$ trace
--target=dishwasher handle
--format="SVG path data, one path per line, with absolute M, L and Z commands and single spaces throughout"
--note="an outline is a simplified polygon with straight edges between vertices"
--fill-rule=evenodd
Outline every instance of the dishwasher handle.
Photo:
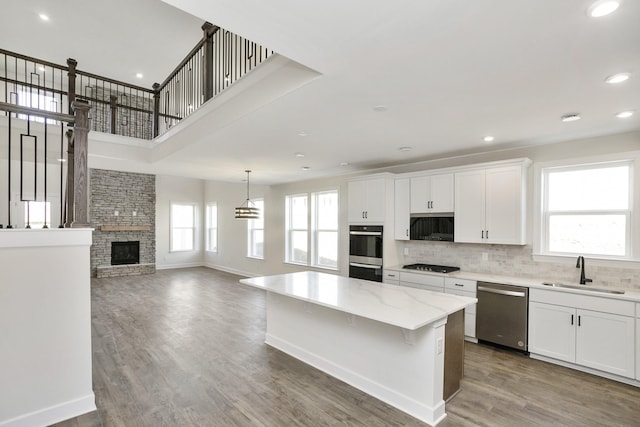
M 497 294 L 518 297 L 526 297 L 526 292 L 516 291 L 504 290 L 500 289 L 490 288 L 482 286 L 478 286 L 477 289 L 479 291 L 483 291 L 485 292 Z

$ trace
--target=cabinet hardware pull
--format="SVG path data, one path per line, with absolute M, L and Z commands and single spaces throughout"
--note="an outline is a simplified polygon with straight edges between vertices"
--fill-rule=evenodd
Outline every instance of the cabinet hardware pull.
M 409 231 L 410 230 L 406 229 L 406 236 L 409 236 Z
M 578 319 L 578 326 L 581 326 L 581 317 L 579 314 Z
M 481 233 L 481 238 L 484 239 L 484 230 L 482 230 Z
M 455 283 L 454 285 L 458 287 L 464 287 L 464 285 L 462 284 Z
M 368 218 L 368 211 L 365 211 L 365 218 Z
M 486 236 L 487 240 L 489 237 L 488 230 L 486 230 L 486 234 L 485 232 Z
M 572 313 L 571 318 L 571 325 L 574 325 L 574 316 Z

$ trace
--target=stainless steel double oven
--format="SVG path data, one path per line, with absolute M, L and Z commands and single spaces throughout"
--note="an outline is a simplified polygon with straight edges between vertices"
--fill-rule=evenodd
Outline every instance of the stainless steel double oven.
M 383 236 L 383 226 L 351 225 L 349 233 L 349 277 L 369 280 L 373 281 L 382 282 L 382 276 Z

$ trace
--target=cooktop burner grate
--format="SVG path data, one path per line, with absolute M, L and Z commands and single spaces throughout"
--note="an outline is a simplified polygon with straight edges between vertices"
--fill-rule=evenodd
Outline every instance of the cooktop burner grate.
M 435 272 L 442 273 L 447 273 L 457 271 L 461 269 L 459 267 L 451 266 L 446 266 L 427 264 L 416 263 L 416 264 L 403 265 L 403 269 L 407 269 L 425 271 Z

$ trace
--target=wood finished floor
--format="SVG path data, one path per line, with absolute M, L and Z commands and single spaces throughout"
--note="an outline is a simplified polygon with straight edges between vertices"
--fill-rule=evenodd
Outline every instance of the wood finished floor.
M 264 344 L 265 318 L 264 292 L 238 284 L 239 276 L 204 268 L 159 271 L 153 275 L 118 278 L 92 279 L 93 381 L 98 411 L 56 425 L 62 427 L 109 426 L 421 426 L 425 424 L 359 391 Z M 447 404 L 448 418 L 439 426 L 640 426 L 640 389 L 528 358 L 524 356 L 486 346 L 467 343 L 462 391 Z

